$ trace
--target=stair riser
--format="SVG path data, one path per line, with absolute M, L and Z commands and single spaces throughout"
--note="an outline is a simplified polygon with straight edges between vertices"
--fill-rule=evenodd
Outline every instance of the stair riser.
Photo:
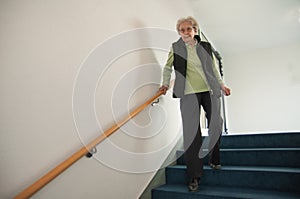
M 210 199 L 212 198 L 217 199 L 300 199 L 300 194 L 282 192 L 267 190 L 249 189 L 233 187 L 209 186 L 201 185 L 198 192 L 189 193 L 187 186 L 179 185 L 165 185 L 152 191 L 153 199 L 172 199 L 176 198 L 181 199 L 188 199 L 186 198 L 193 199 L 201 199 L 205 198 Z
M 242 166 L 272 166 L 293 167 L 300 167 L 300 150 L 273 150 L 267 151 L 269 150 L 259 151 L 222 151 L 220 155 L 221 159 L 221 164 L 235 166 L 233 165 Z M 185 160 L 183 152 L 177 152 L 178 156 L 177 164 L 181 165 L 185 165 Z M 204 159 L 204 163 L 208 163 L 208 159 L 206 156 Z
M 242 187 L 262 189 L 271 189 L 275 190 L 284 191 L 299 192 L 300 182 L 300 173 L 277 172 L 267 171 L 249 171 L 221 170 L 217 170 L 207 169 L 202 179 L 201 180 L 201 184 L 210 185 L 217 185 L 238 187 Z M 166 180 L 168 184 L 186 184 L 186 169 L 180 169 L 171 167 L 166 169 Z

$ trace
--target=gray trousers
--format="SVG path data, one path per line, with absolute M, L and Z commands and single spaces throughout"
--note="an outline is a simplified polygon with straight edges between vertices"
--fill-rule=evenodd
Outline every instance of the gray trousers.
M 220 156 L 219 151 L 220 137 L 222 129 L 222 119 L 220 115 L 220 99 L 212 97 L 209 92 L 202 92 L 200 93 L 185 95 L 181 98 L 180 103 L 181 114 L 183 127 L 183 135 L 186 165 L 187 165 L 187 176 L 189 179 L 195 177 L 201 177 L 203 174 L 203 159 L 200 154 L 202 149 L 201 147 L 202 143 L 202 136 L 200 124 L 200 111 L 202 106 L 206 114 L 206 117 L 208 122 L 210 142 L 209 143 L 209 159 L 210 163 L 216 164 L 220 164 Z

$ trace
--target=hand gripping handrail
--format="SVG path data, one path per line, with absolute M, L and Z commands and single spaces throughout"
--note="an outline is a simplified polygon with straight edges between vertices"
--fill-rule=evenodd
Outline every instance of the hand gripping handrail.
M 108 137 L 121 127 L 123 125 L 127 122 L 134 117 L 155 100 L 159 98 L 163 93 L 163 91 L 160 91 L 150 99 L 130 113 L 129 116 L 124 119 L 110 128 L 101 135 L 95 139 L 86 146 L 83 147 L 68 158 L 63 162 L 50 171 L 38 180 L 31 185 L 25 189 L 14 198 L 17 199 L 25 199 L 30 197 L 59 175 L 72 165 L 81 158 L 89 153 L 95 147 L 100 143 L 106 138 Z

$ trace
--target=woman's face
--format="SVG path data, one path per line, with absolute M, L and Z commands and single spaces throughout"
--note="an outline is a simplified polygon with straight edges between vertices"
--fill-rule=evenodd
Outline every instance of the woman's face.
M 182 22 L 184 23 L 180 24 L 179 29 L 179 33 L 183 41 L 187 43 L 193 41 L 194 39 L 194 37 L 196 33 L 195 29 L 192 27 L 191 23 L 187 22 Z

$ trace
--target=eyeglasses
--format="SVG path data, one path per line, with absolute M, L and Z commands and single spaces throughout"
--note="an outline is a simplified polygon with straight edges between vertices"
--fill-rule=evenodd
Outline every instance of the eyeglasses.
M 189 27 L 185 29 L 183 28 L 178 31 L 181 33 L 185 33 L 185 31 L 190 32 L 194 29 L 191 27 Z

